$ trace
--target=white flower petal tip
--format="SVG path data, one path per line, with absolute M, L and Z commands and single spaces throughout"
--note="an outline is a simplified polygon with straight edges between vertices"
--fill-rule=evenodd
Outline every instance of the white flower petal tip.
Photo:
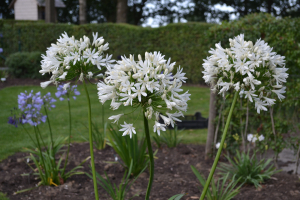
M 52 83 L 54 81 L 44 81 L 46 82 L 41 82 L 40 85 L 44 90 L 48 85 Z

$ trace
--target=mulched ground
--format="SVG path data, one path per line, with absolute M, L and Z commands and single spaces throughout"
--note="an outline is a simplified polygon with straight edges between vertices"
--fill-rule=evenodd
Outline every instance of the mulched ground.
M 194 166 L 203 174 L 207 177 L 212 165 L 212 160 L 208 161 L 204 161 L 204 145 L 186 145 L 182 144 L 177 147 L 172 149 L 164 147 L 157 152 L 155 163 L 155 175 L 150 199 L 157 200 L 166 200 L 173 195 L 181 193 L 187 193 L 183 199 L 186 200 L 199 199 L 200 193 L 199 189 L 200 185 L 192 171 L 190 165 Z M 28 199 L 39 200 L 59 200 L 63 199 L 82 200 L 94 199 L 93 184 L 91 179 L 85 175 L 75 175 L 69 179 L 66 183 L 57 187 L 51 186 L 42 186 L 30 191 L 15 195 L 12 194 L 19 190 L 34 187 L 39 181 L 33 176 L 20 176 L 24 173 L 30 173 L 31 170 L 26 163 L 24 157 L 29 154 L 23 153 L 17 153 L 0 162 L 0 191 L 6 194 L 12 200 Z M 262 189 L 257 189 L 253 186 L 247 185 L 243 186 L 240 193 L 235 199 L 240 200 L 300 200 L 300 183 L 299 178 L 295 175 L 291 175 L 285 172 L 280 172 L 264 183 Z M 124 173 L 124 170 L 120 164 L 108 164 L 107 161 L 114 161 L 114 150 L 108 146 L 103 150 L 95 150 L 95 162 L 97 172 L 103 175 L 105 171 L 112 180 L 118 184 L 121 180 Z M 89 155 L 89 143 L 77 143 L 71 145 L 70 161 L 67 168 L 69 170 L 77 165 Z M 147 169 L 136 181 L 130 189 L 128 197 L 132 196 L 136 193 L 140 193 L 139 197 L 132 198 L 135 200 L 143 200 L 147 186 L 149 174 Z M 106 191 L 98 186 L 99 194 L 101 200 L 111 199 L 107 195 Z M 83 171 L 89 172 L 89 164 L 85 163 Z

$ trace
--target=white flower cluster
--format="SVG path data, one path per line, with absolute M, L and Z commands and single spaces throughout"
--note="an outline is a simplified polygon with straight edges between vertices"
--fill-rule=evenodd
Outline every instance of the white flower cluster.
M 137 107 L 141 106 L 143 110 L 143 113 L 148 120 L 155 116 L 155 124 L 153 128 L 159 135 L 161 131 L 166 131 L 166 125 L 170 125 L 174 126 L 175 121 L 180 121 L 177 117 L 183 116 L 182 111 L 187 111 L 187 102 L 189 99 L 188 91 L 182 94 L 178 94 L 183 91 L 181 88 L 183 82 L 187 79 L 182 72 L 182 69 L 179 67 L 174 75 L 172 73 L 175 63 L 171 63 L 171 58 L 167 62 L 160 52 L 149 53 L 145 52 L 145 60 L 142 60 L 141 55 L 138 55 L 138 61 L 134 61 L 134 56 L 130 55 L 130 58 L 120 57 L 123 59 L 119 61 L 111 68 L 107 68 L 106 77 L 102 83 L 102 81 L 98 83 L 98 93 L 100 101 L 102 104 L 108 100 L 111 100 L 111 108 L 116 111 L 121 105 Z M 123 127 L 120 131 L 124 131 L 123 136 L 129 134 L 131 138 L 133 133 L 135 133 L 135 129 L 132 124 L 127 124 L 125 121 Z M 124 114 L 120 114 L 109 117 L 110 120 L 118 121 Z M 164 124 L 159 123 L 160 116 L 163 120 Z M 176 111 L 173 113 L 169 113 L 172 111 Z
M 216 49 L 212 49 L 208 52 L 213 55 L 204 60 L 203 66 L 205 71 L 203 71 L 205 82 L 214 85 L 213 91 L 219 89 L 221 94 L 223 94 L 231 88 L 237 91 L 240 91 L 240 96 L 247 98 L 252 102 L 255 101 L 255 107 L 259 114 L 261 109 L 267 111 L 266 106 L 271 106 L 274 104 L 275 100 L 271 94 L 275 94 L 280 100 L 286 98 L 281 94 L 285 93 L 286 88 L 283 85 L 288 77 L 286 72 L 289 68 L 285 68 L 285 57 L 283 56 L 277 55 L 267 43 L 260 39 L 254 44 L 250 41 L 245 41 L 243 33 L 233 39 L 229 39 L 230 43 L 230 49 L 223 49 L 220 43 L 216 44 Z
M 74 36 L 70 37 L 65 33 L 58 39 L 56 44 L 52 44 L 46 51 L 46 55 L 42 55 L 43 61 L 42 59 L 41 64 L 42 70 L 38 71 L 43 74 L 48 73 L 52 73 L 50 80 L 45 82 L 41 83 L 41 87 L 45 88 L 51 83 L 58 84 L 59 81 L 66 80 L 70 80 L 74 78 L 79 76 L 79 80 L 83 81 L 84 77 L 88 78 L 92 78 L 94 66 L 97 66 L 100 71 L 101 66 L 105 66 L 109 68 L 114 60 L 111 60 L 112 55 L 104 57 L 103 55 L 104 51 L 109 50 L 108 43 L 104 44 L 104 40 L 102 36 L 98 38 L 98 33 L 93 34 L 93 40 L 92 44 L 88 37 L 84 36 L 79 40 L 75 40 Z
M 265 139 L 263 135 L 257 136 L 259 135 L 248 134 L 247 136 L 247 140 L 252 143 L 255 143 L 257 140 L 262 141 Z

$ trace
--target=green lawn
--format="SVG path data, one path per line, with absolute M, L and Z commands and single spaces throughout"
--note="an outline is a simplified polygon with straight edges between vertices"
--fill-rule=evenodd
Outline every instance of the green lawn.
M 50 92 L 54 95 L 56 88 L 55 86 L 48 86 L 45 90 L 38 86 L 15 86 L 0 90 L 0 122 L 0 161 L 15 152 L 20 151 L 24 147 L 30 146 L 31 142 L 29 137 L 27 136 L 22 127 L 15 128 L 15 127 L 7 123 L 8 118 L 11 114 L 11 109 L 18 106 L 17 101 L 17 97 L 20 92 L 29 91 L 33 90 L 35 92 L 41 91 L 43 94 Z M 88 137 L 88 131 L 84 125 L 87 125 L 87 107 L 85 95 L 82 84 L 77 88 L 81 93 L 81 95 L 77 97 L 77 100 L 71 100 L 71 106 L 73 126 L 73 141 L 80 142 L 85 141 L 81 136 Z M 189 107 L 186 114 L 193 114 L 198 111 L 201 112 L 203 117 L 208 117 L 209 110 L 209 88 L 200 87 L 184 86 L 183 89 L 188 90 L 191 94 L 191 99 L 188 103 Z M 53 110 L 49 111 L 49 118 L 52 125 L 52 129 L 54 134 L 54 138 L 57 136 L 68 136 L 68 116 L 67 101 L 57 101 L 56 106 Z M 99 127 L 102 121 L 101 116 L 101 112 L 102 106 L 98 99 L 96 87 L 92 85 L 88 85 L 92 106 L 92 119 L 94 123 L 99 123 Z M 207 129 L 198 129 L 196 130 L 183 130 L 183 143 L 205 143 L 206 138 Z M 143 123 L 141 115 L 139 117 L 136 111 L 135 113 L 126 118 L 126 122 L 130 123 L 134 122 L 137 132 L 143 132 Z M 121 113 L 120 110 L 112 111 L 109 108 L 109 101 L 104 105 L 105 113 L 105 120 L 108 121 L 107 118 L 112 115 Z M 47 138 L 49 134 L 47 124 L 39 125 L 43 136 Z M 33 128 L 28 125 L 26 127 L 30 133 L 33 133 Z M 131 111 L 131 108 L 127 108 L 122 111 L 127 112 Z M 153 124 L 150 122 L 150 131 L 153 132 L 152 128 Z M 121 118 L 119 123 L 123 123 L 123 118 Z

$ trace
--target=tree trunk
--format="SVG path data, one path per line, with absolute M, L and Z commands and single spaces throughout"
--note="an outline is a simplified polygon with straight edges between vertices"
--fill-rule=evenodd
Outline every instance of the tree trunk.
M 216 116 L 216 92 L 213 92 L 211 89 L 210 96 L 210 100 L 209 113 L 208 130 L 206 145 L 205 152 L 205 158 L 207 161 L 212 154 L 213 149 L 212 146 L 214 139 L 214 120 Z
M 79 24 L 85 24 L 87 23 L 86 16 L 86 0 L 79 0 Z
M 48 23 L 55 23 L 55 17 L 56 19 L 55 12 L 55 0 L 46 0 L 45 3 L 45 22 Z
M 127 10 L 128 6 L 127 4 L 127 0 L 118 0 L 117 3 L 117 13 L 116 22 L 119 23 L 127 23 Z

